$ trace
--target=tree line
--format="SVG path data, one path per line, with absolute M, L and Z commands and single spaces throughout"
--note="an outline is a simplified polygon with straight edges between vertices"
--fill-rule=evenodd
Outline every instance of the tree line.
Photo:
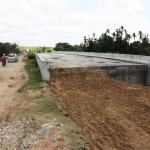
M 56 51 L 83 51 L 82 44 L 80 45 L 72 45 L 66 42 L 60 42 L 55 44 L 57 45 L 54 47 L 55 52 Z
M 17 44 L 15 43 L 12 44 L 8 42 L 4 43 L 0 42 L 0 56 L 4 55 L 2 54 L 8 55 L 10 53 L 17 53 L 17 55 L 20 51 Z
M 54 49 L 54 50 L 58 51 L 78 51 L 91 52 L 110 53 L 130 54 L 141 55 L 150 55 L 150 45 L 149 41 L 148 34 L 144 34 L 141 30 L 137 33 L 135 33 L 129 34 L 127 30 L 122 26 L 111 33 L 109 29 L 107 29 L 105 33 L 102 33 L 97 39 L 95 32 L 91 37 L 87 36 L 84 36 L 83 41 L 80 45 L 77 45 L 73 46 L 67 43 L 57 43 Z M 132 43 L 131 41 L 132 39 Z

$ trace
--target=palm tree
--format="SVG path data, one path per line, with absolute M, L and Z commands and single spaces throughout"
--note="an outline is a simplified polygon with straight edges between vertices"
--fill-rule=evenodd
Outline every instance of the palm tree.
M 126 36 L 127 41 L 130 43 L 130 39 L 133 37 L 131 35 L 127 33 Z
M 134 32 L 133 35 L 132 35 L 134 39 L 135 42 L 135 40 L 136 34 Z
M 106 34 L 110 32 L 110 30 L 108 28 L 106 31 Z
M 121 41 L 122 39 L 124 28 L 125 27 L 121 26 L 120 35 L 121 33 Z
M 114 52 L 114 43 L 116 35 L 114 31 L 112 34 L 113 38 L 113 54 Z
M 112 34 L 113 38 L 114 40 L 116 36 L 115 32 L 114 31 Z
M 87 39 L 85 35 L 84 37 L 84 51 L 86 51 L 87 41 Z
M 117 28 L 116 31 L 116 40 L 120 39 L 119 38 L 119 32 L 120 32 Z
M 138 33 L 139 37 L 140 42 L 142 39 L 142 35 L 143 35 L 142 31 L 139 31 L 139 35 Z
M 127 34 L 127 32 L 126 28 L 124 31 L 125 33 L 125 38 Z
M 121 26 L 122 31 L 125 29 L 123 28 L 125 27 Z
M 93 40 L 94 40 L 96 35 L 95 34 L 94 32 L 93 34 Z

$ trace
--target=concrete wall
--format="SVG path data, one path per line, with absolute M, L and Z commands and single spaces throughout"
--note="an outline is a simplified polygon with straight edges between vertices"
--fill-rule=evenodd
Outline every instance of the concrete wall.
M 101 53 L 87 52 L 89 53 L 85 52 L 56 52 L 59 53 L 66 53 L 71 55 L 72 54 L 80 55 L 83 56 L 81 55 L 85 56 L 94 57 L 92 56 L 97 57 L 108 58 L 113 59 L 126 61 L 139 63 L 150 64 L 150 56 L 134 55 L 124 54 L 108 53 Z
M 39 56 L 41 55 L 36 54 L 36 61 L 37 59 L 38 66 L 40 70 L 41 75 L 43 80 L 48 81 L 50 80 L 50 73 L 47 68 L 47 62 L 41 57 Z
M 118 67 L 111 69 L 106 67 L 105 70 L 103 67 L 103 71 L 109 75 L 110 76 L 116 79 L 121 80 L 126 82 L 135 84 L 144 85 L 150 86 L 150 57 L 148 56 L 137 55 L 121 54 L 108 53 L 104 53 L 82 52 L 56 52 L 59 53 L 66 53 L 72 55 L 72 54 L 75 55 L 83 56 L 94 57 L 107 58 L 117 60 L 128 61 L 126 62 L 142 63 L 144 66 L 144 64 L 147 66 L 140 68 L 140 67 L 132 70 L 130 66 L 126 67 L 125 66 L 118 70 Z
M 108 58 L 113 59 L 126 61 L 131 62 L 141 63 L 144 65 L 138 64 L 140 65 L 128 66 L 112 66 L 98 67 L 100 71 L 100 69 L 106 73 L 110 76 L 118 80 L 121 80 L 129 83 L 141 85 L 145 85 L 150 86 L 150 57 L 148 56 L 133 55 L 121 54 L 103 53 L 97 53 L 89 52 L 91 53 L 81 52 L 54 52 L 54 54 L 57 53 L 71 55 L 86 56 L 91 57 Z M 46 56 L 49 54 L 36 54 L 36 58 L 38 65 L 38 66 L 40 69 L 41 75 L 43 80 L 48 81 L 50 80 L 50 73 L 48 70 L 48 62 L 47 62 L 50 59 L 45 60 L 42 56 L 44 55 L 46 59 Z
M 135 66 L 109 66 L 101 67 L 100 66 L 99 71 L 104 73 L 113 78 L 117 80 L 120 80 L 128 83 L 140 85 L 148 85 L 147 80 L 148 70 L 146 65 L 137 65 Z
M 147 65 L 147 77 L 146 78 L 147 86 L 150 86 L 150 65 Z
M 95 56 L 107 58 L 116 59 L 125 61 L 134 62 L 141 63 L 150 64 L 150 57 L 149 56 L 135 55 L 121 54 L 106 53 L 97 53 L 93 54 L 95 53 L 90 53 L 91 56 Z

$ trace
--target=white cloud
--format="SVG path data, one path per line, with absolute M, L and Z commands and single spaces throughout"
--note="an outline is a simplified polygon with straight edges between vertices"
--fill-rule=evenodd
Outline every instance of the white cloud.
M 108 28 L 113 31 L 123 25 L 130 32 L 138 32 L 139 30 L 143 30 L 143 32 L 149 32 L 150 28 L 149 26 L 148 13 L 145 13 L 145 8 L 144 8 L 146 1 L 138 0 L 75 0 L 12 0 L 0 0 L 1 3 L 0 8 L 0 41 L 3 42 L 17 42 L 21 43 L 25 45 L 38 45 L 54 46 L 58 42 L 67 41 L 72 44 L 76 44 L 82 42 L 84 35 L 92 35 L 92 33 L 96 33 L 98 36 Z

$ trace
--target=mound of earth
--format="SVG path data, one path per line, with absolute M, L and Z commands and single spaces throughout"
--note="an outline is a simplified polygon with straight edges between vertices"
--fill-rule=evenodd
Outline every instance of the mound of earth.
M 52 78 L 51 84 L 55 93 L 58 97 L 62 106 L 66 109 L 72 119 L 81 127 L 83 132 L 89 140 L 90 149 L 93 150 L 99 149 L 108 150 L 116 149 L 121 150 L 129 150 L 133 149 L 138 150 L 146 150 L 150 148 L 150 87 L 139 86 L 133 85 L 112 79 L 103 75 L 99 72 L 89 69 L 65 69 L 63 70 L 56 70 L 52 71 L 51 80 Z

